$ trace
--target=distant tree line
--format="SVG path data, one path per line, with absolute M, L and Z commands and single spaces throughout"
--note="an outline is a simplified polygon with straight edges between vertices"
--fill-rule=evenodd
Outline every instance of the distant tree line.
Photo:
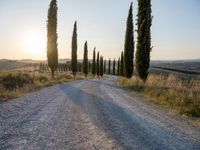
M 48 65 L 52 74 L 52 78 L 54 78 L 54 73 L 56 70 L 61 71 L 71 71 L 75 77 L 77 72 L 82 72 L 86 77 L 90 72 L 94 76 L 102 76 L 105 74 L 109 74 L 127 77 L 127 78 L 131 78 L 134 72 L 134 61 L 135 63 L 135 67 L 138 74 L 141 79 L 145 82 L 148 76 L 148 72 L 150 64 L 151 40 L 151 27 L 152 23 L 151 8 L 151 0 L 138 0 L 137 28 L 137 36 L 136 51 L 135 62 L 134 59 L 135 48 L 134 35 L 133 12 L 133 3 L 131 3 L 129 10 L 126 24 L 125 41 L 124 46 L 124 50 L 121 54 L 117 61 L 115 58 L 112 62 L 110 58 L 109 60 L 104 60 L 104 58 L 99 51 L 96 54 L 96 46 L 93 51 L 93 56 L 92 60 L 88 60 L 88 42 L 86 41 L 84 45 L 83 61 L 78 63 L 77 56 L 78 45 L 77 40 L 77 21 L 75 21 L 72 35 L 71 50 L 71 60 L 70 64 L 60 64 L 58 63 L 57 32 L 57 0 L 51 0 L 48 12 L 47 27 L 47 51 Z M 39 67 L 43 70 L 48 70 L 47 65 Z

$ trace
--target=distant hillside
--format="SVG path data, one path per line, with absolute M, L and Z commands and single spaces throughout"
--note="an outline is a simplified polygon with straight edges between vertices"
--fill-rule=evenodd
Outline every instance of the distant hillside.
M 38 64 L 42 62 L 44 63 L 48 63 L 47 62 L 46 60 L 34 60 L 28 59 L 16 60 L 0 59 L 0 71 L 11 70 L 22 69 L 26 69 L 32 67 L 33 67 L 34 64 Z M 59 63 L 65 63 L 71 60 L 69 59 L 61 59 L 60 58 Z
M 197 59 L 193 60 L 187 60 L 169 61 L 152 61 L 151 63 L 151 67 L 150 72 L 158 74 L 163 74 L 167 75 L 173 73 L 175 75 L 183 77 L 198 78 L 200 78 L 200 59 Z
M 1 60 L 0 61 L 0 70 L 11 70 L 15 69 L 22 68 L 30 66 L 31 63 L 21 61 L 15 60 L 9 60 L 3 59 Z
M 151 63 L 151 67 L 155 67 L 153 68 L 157 67 L 161 68 L 162 66 L 162 68 L 175 69 L 186 71 L 191 71 L 200 72 L 200 59 L 196 59 L 194 60 L 186 60 L 170 61 L 152 61 Z
M 151 61 L 151 68 L 156 68 L 160 70 L 169 70 L 173 71 L 174 69 L 183 72 L 185 71 L 194 72 L 200 73 L 200 59 L 196 59 L 194 60 L 186 60 L 168 61 Z M 3 70 L 23 69 L 24 68 L 33 67 L 33 64 L 38 64 L 41 62 L 45 62 L 46 64 L 46 60 L 40 61 L 42 60 L 34 60 L 28 59 L 16 60 L 0 59 L 0 68 L 1 72 Z M 65 63 L 70 61 L 70 59 L 59 59 L 59 63 Z M 82 60 L 80 59 L 77 61 L 82 62 Z M 108 66 L 108 62 L 107 60 L 107 64 Z M 92 62 L 92 60 L 89 61 Z M 112 66 L 112 61 L 111 64 Z

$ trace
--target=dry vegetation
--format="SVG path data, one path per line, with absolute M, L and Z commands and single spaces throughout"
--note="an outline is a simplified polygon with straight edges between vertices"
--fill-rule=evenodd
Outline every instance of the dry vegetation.
M 56 73 L 55 78 L 56 79 L 51 79 L 51 74 L 47 72 L 35 71 L 36 72 L 28 71 L 8 71 L 6 72 L 1 72 L 0 75 L 0 101 L 5 100 L 7 100 L 16 97 L 21 96 L 21 95 L 31 91 L 56 84 L 61 83 L 67 82 L 75 80 L 84 79 L 85 77 L 81 74 L 77 74 L 76 78 L 72 76 L 71 73 Z M 90 78 L 90 77 L 91 76 L 87 77 Z
M 146 96 L 150 97 L 151 101 L 152 101 L 157 104 L 168 107 L 182 114 L 186 114 L 190 116 L 196 117 L 200 117 L 200 80 L 194 79 L 182 79 L 178 78 L 173 75 L 166 76 L 158 75 L 150 75 L 146 83 L 142 82 L 139 78 L 135 76 L 130 79 L 128 79 L 121 77 L 117 79 L 118 84 L 122 86 L 123 87 L 129 88 L 133 90 L 143 94 Z

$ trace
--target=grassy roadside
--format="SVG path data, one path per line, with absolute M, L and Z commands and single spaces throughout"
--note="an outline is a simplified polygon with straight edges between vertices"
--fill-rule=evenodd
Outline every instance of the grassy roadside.
M 180 79 L 172 75 L 167 76 L 157 75 L 150 75 L 146 83 L 142 82 L 139 78 L 135 76 L 130 79 L 127 79 L 123 77 L 118 77 L 117 82 L 121 87 L 128 88 L 139 93 L 148 97 L 150 101 L 161 106 L 166 107 L 183 115 L 194 117 L 198 120 L 197 123 L 200 127 L 200 119 L 199 121 L 200 115 L 200 80 L 184 79 Z
M 56 73 L 55 75 L 55 79 L 51 79 L 51 74 L 46 72 L 42 72 L 20 71 L 10 71 L 8 72 L 1 72 L 0 75 L 0 101 L 4 101 L 10 99 L 21 96 L 22 95 L 32 91 L 57 84 L 66 82 L 70 82 L 70 81 L 83 79 L 86 77 L 85 76 L 81 74 L 77 74 L 76 78 L 72 76 L 71 73 Z M 93 77 L 89 75 L 88 78 L 92 78 Z

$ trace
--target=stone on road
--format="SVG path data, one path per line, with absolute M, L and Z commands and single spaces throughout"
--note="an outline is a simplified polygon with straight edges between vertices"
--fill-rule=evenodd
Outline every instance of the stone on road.
M 121 88 L 117 86 L 114 81 L 116 77 L 108 76 L 101 79 L 90 79 L 52 86 L 26 95 L 7 102 L 0 103 L 0 150 L 49 150 L 69 150 L 73 149 L 94 150 L 98 149 L 102 150 L 119 149 L 129 150 L 136 149 L 141 150 L 145 149 L 149 150 L 153 149 L 162 150 L 171 150 L 175 149 L 179 150 L 200 150 L 200 128 L 194 126 L 187 120 L 175 115 L 171 114 L 167 111 L 144 100 L 144 98 Z

